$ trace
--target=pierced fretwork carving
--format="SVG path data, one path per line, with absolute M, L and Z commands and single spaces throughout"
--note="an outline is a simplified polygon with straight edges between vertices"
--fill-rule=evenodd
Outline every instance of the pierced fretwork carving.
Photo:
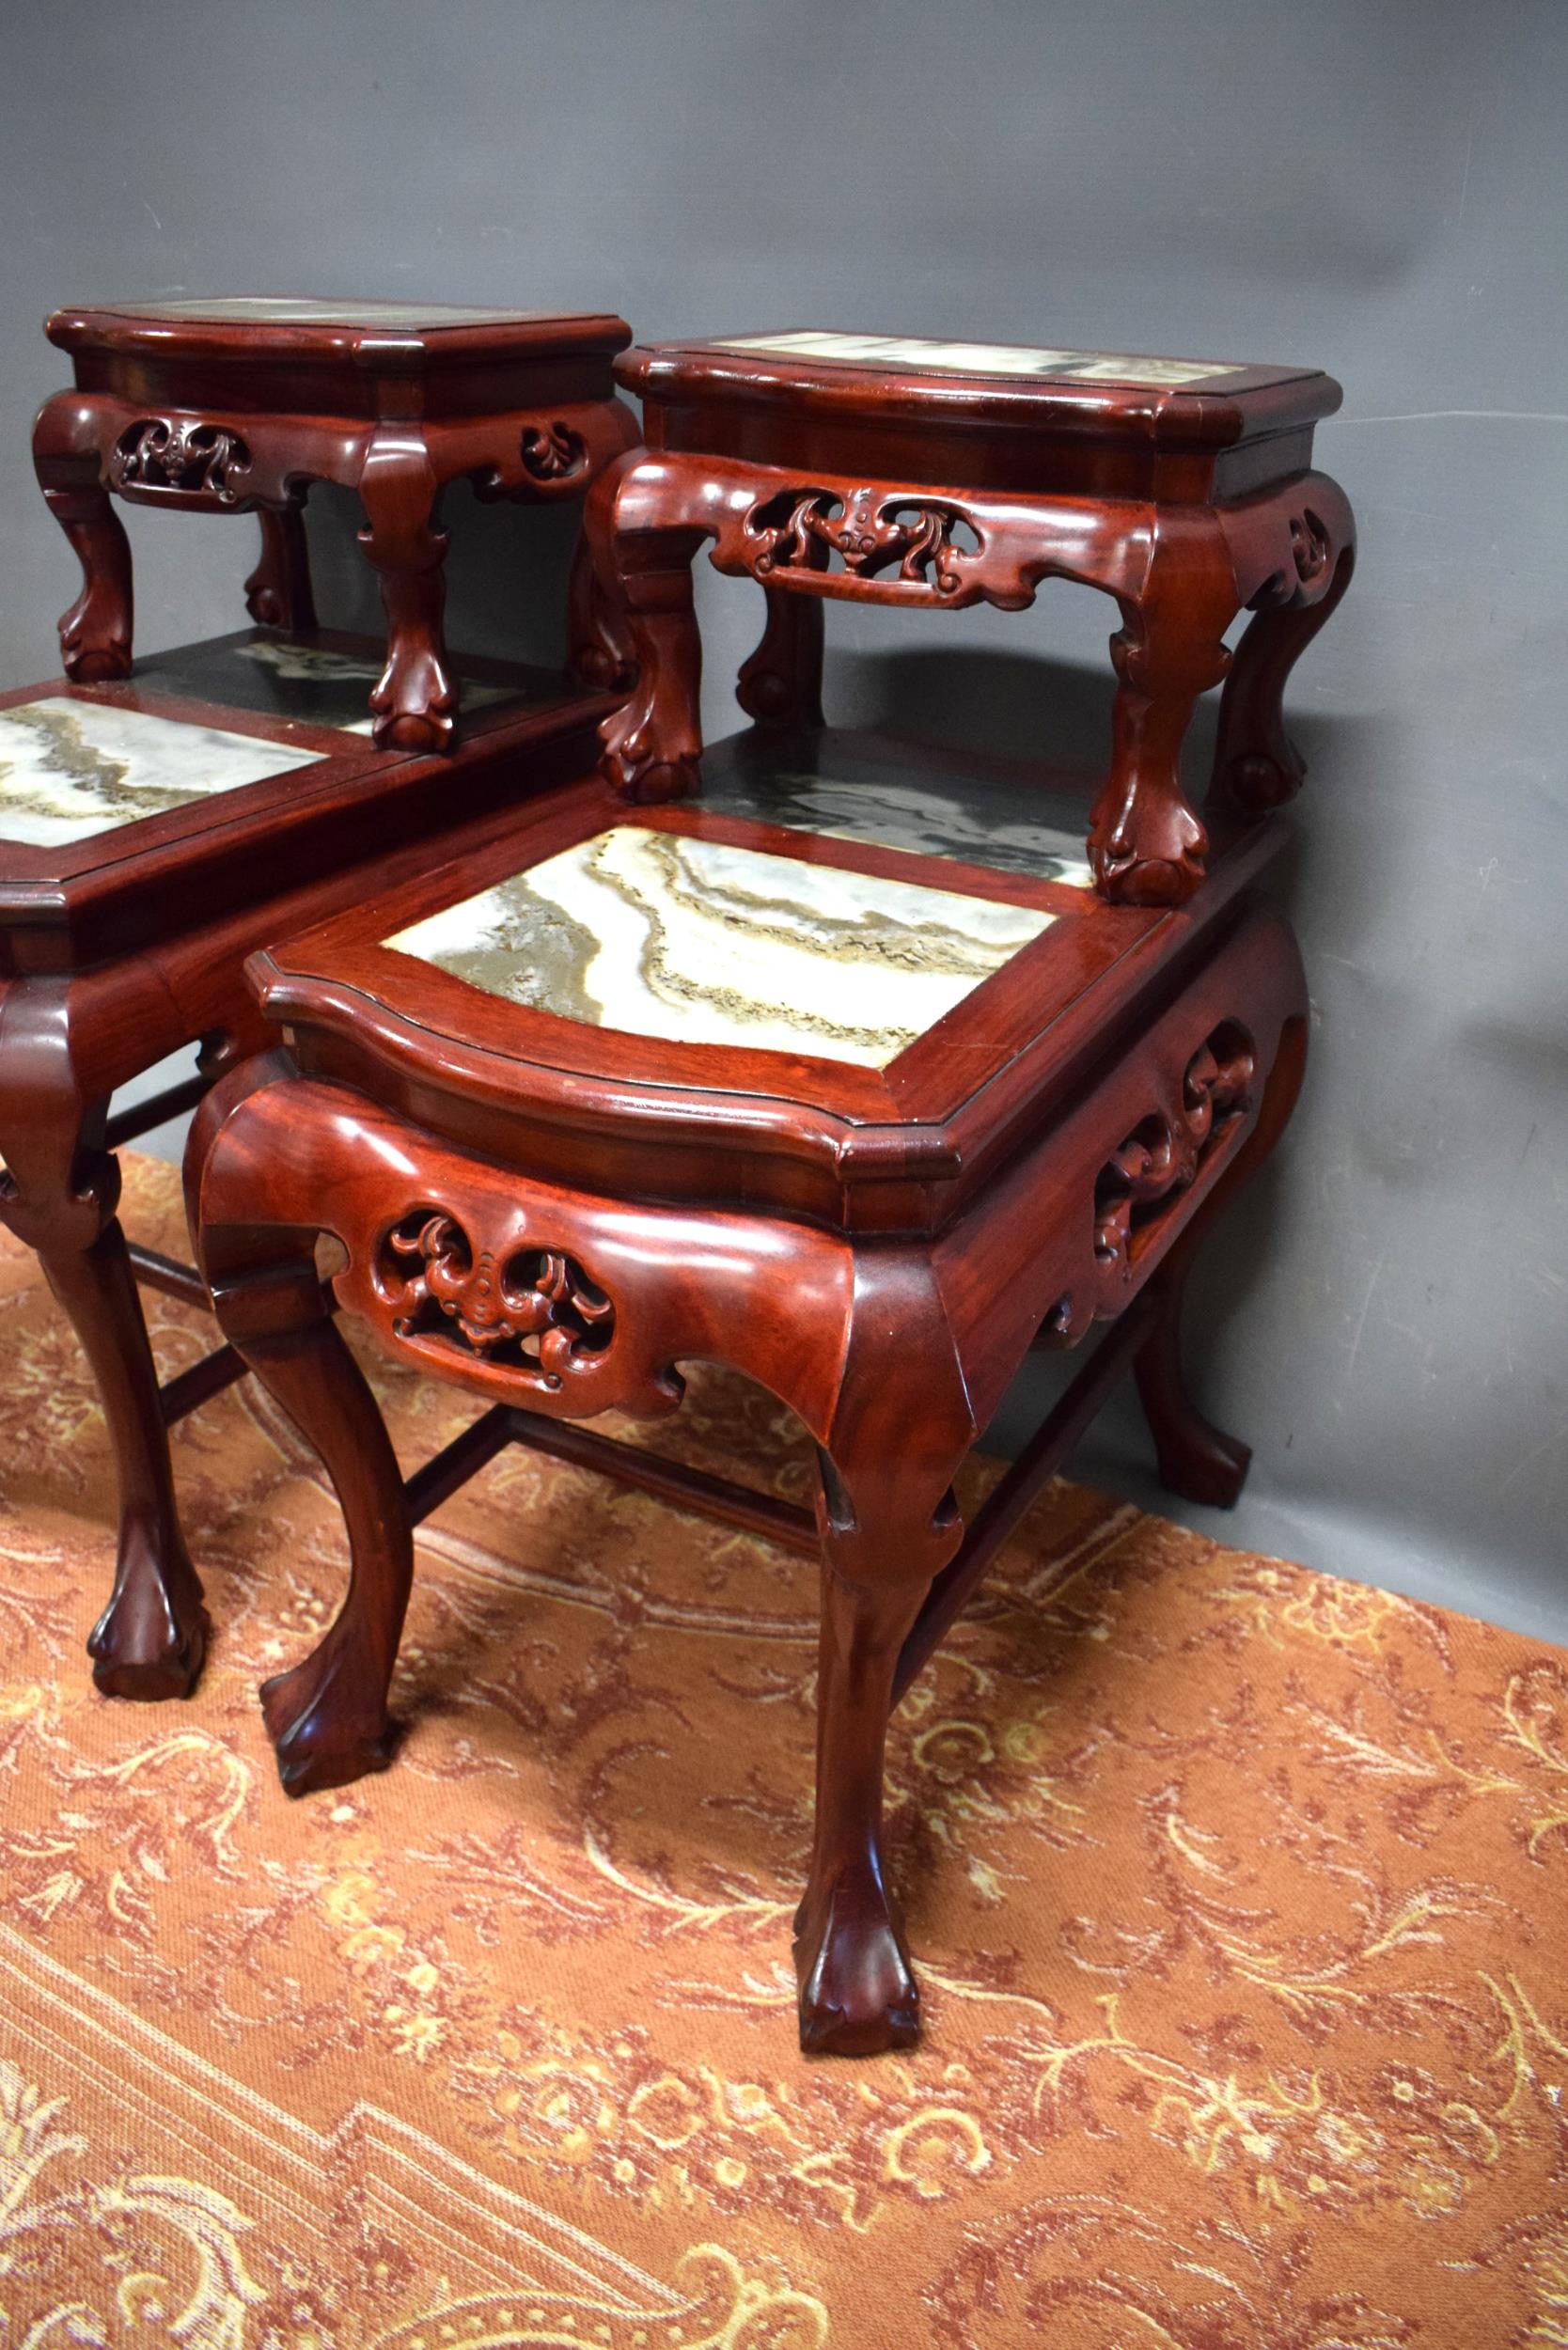
M 1173 1121 L 1157 1113 L 1140 1123 L 1106 1163 L 1096 1183 L 1094 1247 L 1104 1292 L 1113 1296 L 1131 1277 L 1140 1234 L 1168 1200 L 1190 1186 L 1223 1134 L 1251 1104 L 1256 1062 L 1250 1040 L 1238 1025 L 1227 1022 L 1218 1026 L 1190 1060 L 1184 1076 L 1180 1113 Z
M 1273 571 L 1250 600 L 1251 607 L 1257 611 L 1317 603 L 1322 598 L 1336 558 L 1336 539 L 1327 522 L 1312 508 L 1307 507 L 1290 514 L 1287 525 L 1289 562 Z
M 536 481 L 554 482 L 569 479 L 584 473 L 588 463 L 588 446 L 582 435 L 558 419 L 545 427 L 525 426 L 521 436 L 520 458 L 524 472 Z
M 148 418 L 133 423 L 120 435 L 108 458 L 109 483 L 114 489 L 211 497 L 223 506 L 238 503 L 251 467 L 251 452 L 241 436 L 221 426 L 190 419 Z
M 557 1250 L 523 1247 L 502 1257 L 476 1246 L 454 1217 L 425 1204 L 403 1216 L 384 1234 L 374 1265 L 376 1289 L 394 1313 L 394 1335 L 408 1340 L 437 1339 L 460 1353 L 533 1375 L 553 1390 L 580 1361 L 603 1355 L 615 1334 L 615 1308 L 572 1259 Z
M 760 580 L 790 571 L 825 572 L 836 556 L 849 574 L 868 582 L 895 568 L 897 578 L 906 585 L 928 588 L 942 598 L 958 594 L 963 583 L 953 531 L 962 519 L 954 509 L 932 504 L 913 504 L 908 497 L 862 487 L 844 494 L 815 488 L 779 494 L 753 510 L 746 523 L 749 566 Z

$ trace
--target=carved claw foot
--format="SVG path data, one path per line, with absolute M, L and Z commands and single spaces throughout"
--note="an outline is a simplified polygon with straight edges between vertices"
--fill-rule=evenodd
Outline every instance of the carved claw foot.
M 1136 799 L 1111 816 L 1097 809 L 1089 840 L 1090 858 L 1101 891 L 1112 901 L 1130 904 L 1176 905 L 1188 900 L 1203 877 L 1208 842 L 1204 828 L 1176 791 L 1168 786 L 1157 803 Z
M 794 1957 L 799 1989 L 800 2047 L 806 2054 L 869 2055 L 914 2045 L 919 2037 L 919 1993 L 900 1932 L 891 1916 L 885 1893 L 874 1878 L 846 1875 L 839 1880 L 820 1905 L 804 1900 L 795 1919 Z
M 395 647 L 369 700 L 376 716 L 374 741 L 380 749 L 416 753 L 449 751 L 454 745 L 458 696 L 441 663 L 431 655 L 416 653 L 406 658 Z
M 386 1714 L 380 1698 L 353 1687 L 355 1661 L 351 1648 L 322 1649 L 295 1667 L 263 1684 L 259 1694 L 264 1722 L 276 1756 L 281 1785 L 290 1797 L 333 1789 L 386 1768 L 393 1759 L 402 1731 Z
M 133 666 L 132 645 L 123 609 L 117 593 L 89 586 L 62 617 L 58 625 L 63 667 L 70 680 L 80 684 L 116 682 L 131 677 Z
M 651 804 L 689 797 L 697 792 L 698 786 L 698 769 L 695 760 L 683 759 L 679 760 L 647 765 L 639 771 L 621 769 L 619 775 L 624 780 L 612 776 L 628 801 L 634 804 Z
M 171 1556 L 158 1556 L 148 1530 L 131 1526 L 123 1534 L 115 1587 L 109 1604 L 86 1642 L 96 1686 L 106 1695 L 146 1702 L 188 1697 L 200 1675 L 212 1629 L 199 1582 L 181 1546 Z

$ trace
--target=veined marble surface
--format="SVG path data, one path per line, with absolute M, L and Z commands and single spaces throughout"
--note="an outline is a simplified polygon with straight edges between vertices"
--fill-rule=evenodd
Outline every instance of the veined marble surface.
M 416 306 L 396 301 L 353 301 L 342 303 L 309 297 L 237 296 L 93 306 L 117 316 L 136 318 L 290 324 L 382 325 L 409 329 L 537 320 L 557 314 L 549 312 L 435 305 Z
M 341 688 L 353 687 L 359 701 L 365 701 L 385 666 L 383 661 L 364 659 L 327 648 L 261 639 L 234 649 L 238 657 L 254 662 L 286 685 L 304 686 L 342 705 Z M 514 697 L 517 688 L 458 678 L 459 710 L 464 713 Z M 374 714 L 367 711 L 353 720 L 322 716 L 321 723 L 337 725 L 341 731 L 368 735 L 374 729 Z M 303 708 L 294 714 L 307 714 Z
M 710 347 L 821 360 L 832 364 L 933 372 L 980 373 L 1175 388 L 1246 371 L 1236 364 L 1026 347 L 943 341 L 814 330 L 731 337 Z
M 1016 789 L 976 776 L 899 781 L 824 775 L 778 767 L 749 774 L 731 771 L 702 787 L 700 807 L 835 838 L 957 860 L 980 867 L 1090 888 L 1094 878 L 1086 858 L 1084 831 L 1057 827 L 1029 815 L 1026 797 Z
M 221 791 L 315 763 L 322 754 L 170 718 L 58 696 L 0 711 L 0 838 L 44 847 L 65 846 Z
M 793 1052 L 882 1068 L 1053 921 L 1052 915 L 633 824 L 619 824 L 390 937 L 385 945 L 431 963 L 488 993 L 581 1022 L 672 1041 Z

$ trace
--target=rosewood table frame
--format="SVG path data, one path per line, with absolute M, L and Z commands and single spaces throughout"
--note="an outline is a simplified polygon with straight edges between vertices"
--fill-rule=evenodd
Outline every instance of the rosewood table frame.
M 967 1000 L 1008 1031 L 992 1076 L 940 1119 L 879 1123 L 814 1107 L 835 1075 L 842 1101 L 871 1098 L 872 1073 L 789 1061 L 771 1099 L 755 1090 L 750 1054 L 581 1032 L 573 1068 L 551 1068 L 566 1022 L 497 1005 L 373 942 L 489 870 L 471 858 L 254 961 L 259 998 L 290 1042 L 227 1075 L 199 1108 L 186 1159 L 193 1229 L 224 1333 L 323 1457 L 346 1513 L 353 1563 L 341 1612 L 315 1653 L 264 1688 L 264 1714 L 290 1792 L 334 1786 L 387 1763 L 397 1741 L 385 1700 L 410 1583 L 413 1526 L 508 1442 L 531 1444 L 772 1536 L 823 1559 L 817 1836 L 795 1935 L 804 2047 L 848 2054 L 909 2044 L 917 2031 L 917 1991 L 881 1852 L 881 1771 L 887 1714 L 1123 1370 L 1133 1366 L 1167 1480 L 1212 1502 L 1234 1498 L 1248 1455 L 1199 1415 L 1180 1376 L 1179 1316 L 1187 1266 L 1211 1216 L 1278 1138 L 1301 1079 L 1307 1009 L 1299 961 L 1284 923 L 1249 904 L 1247 885 L 1278 839 L 1269 827 L 1242 840 L 1184 911 L 1098 910 L 1116 942 L 1103 969 L 1034 1040 L 1017 1007 L 1063 944 L 1060 924 Z M 815 1516 L 561 1422 L 616 1408 L 656 1417 L 679 1405 L 681 1360 L 721 1360 L 759 1380 L 798 1415 L 817 1443 L 821 1471 Z M 406 1361 L 476 1389 L 489 1410 L 407 1481 L 315 1276 L 323 1230 L 345 1251 L 332 1294 Z M 951 1491 L 955 1472 L 1032 1343 L 1072 1345 L 1111 1318 L 1116 1324 L 966 1536 Z M 510 859 L 613 817 L 616 799 L 583 788 L 560 796 Z M 700 1091 L 675 1081 L 684 1056 L 708 1077 Z M 633 1046 L 643 1077 L 617 1074 Z
M 429 862 L 428 839 L 458 811 L 505 833 L 520 798 L 581 770 L 607 697 L 564 687 L 545 704 L 481 711 L 454 759 L 388 755 L 343 731 L 124 687 L 87 689 L 55 685 L 0 696 L 0 709 L 58 692 L 275 740 L 282 733 L 325 760 L 52 852 L 0 841 L 0 1220 L 36 1253 L 87 1355 L 105 1413 L 118 1480 L 119 1521 L 114 1593 L 88 1643 L 97 1684 L 106 1693 L 149 1700 L 188 1694 L 201 1668 L 210 1626 L 175 1506 L 166 1430 L 244 1372 L 244 1363 L 227 1345 L 160 1386 L 135 1283 L 206 1307 L 200 1274 L 127 1240 L 118 1219 L 120 1147 L 200 1101 L 218 1073 L 271 1037 L 242 976 L 245 957 L 274 932 L 315 922 Z M 198 1073 L 112 1116 L 110 1095 L 177 1050 L 199 1043 Z
M 185 1162 L 191 1226 L 224 1333 L 321 1455 L 346 1513 L 352 1572 L 340 1612 L 314 1652 L 263 1688 L 263 1713 L 290 1792 L 334 1786 L 388 1762 L 397 1739 L 386 1699 L 412 1575 L 414 1525 L 509 1443 L 533 1445 L 819 1556 L 817 1815 L 794 1944 L 803 2048 L 855 2055 L 912 2043 L 919 1996 L 883 1852 L 882 1778 L 888 1715 L 1121 1374 L 1132 1369 L 1166 1483 L 1211 1504 L 1234 1500 L 1250 1456 L 1200 1414 L 1183 1380 L 1180 1323 L 1187 1274 L 1215 1215 L 1278 1142 L 1302 1082 L 1306 987 L 1291 932 L 1250 894 L 1281 833 L 1268 814 L 1302 779 L 1279 711 L 1286 675 L 1349 583 L 1355 531 L 1342 494 L 1309 463 L 1313 422 L 1338 405 L 1338 385 L 1311 371 L 1226 368 L 1202 391 L 889 373 L 708 344 L 629 352 L 616 372 L 644 398 L 647 446 L 609 462 L 589 494 L 586 525 L 610 663 L 637 672 L 631 698 L 604 720 L 602 780 L 564 790 L 496 854 L 451 844 L 450 865 L 253 958 L 252 982 L 285 1042 L 225 1076 L 197 1110 Z M 1059 916 L 884 1066 L 657 1039 L 508 1002 L 386 943 L 414 924 L 625 821 L 632 802 L 648 827 L 1040 909 Z M 942 611 L 981 601 L 1016 610 L 1053 574 L 1097 587 L 1121 609 L 1111 766 L 1089 824 L 1094 891 L 703 808 L 691 563 L 706 544 L 717 568 L 762 587 L 768 621 L 738 690 L 764 742 L 821 727 L 822 613 L 831 599 Z M 728 1363 L 792 1408 L 817 1447 L 813 1512 L 572 1425 L 611 1407 L 651 1418 L 678 1408 L 684 1360 Z M 395 1355 L 484 1399 L 483 1417 L 406 1480 L 332 1305 L 358 1314 Z M 1076 1347 L 1102 1323 L 1110 1330 L 965 1532 L 952 1480 L 1031 1346 Z M 1197 696 L 1227 680 L 1207 824 L 1184 798 L 1179 757 Z M 324 1297 L 315 1250 L 326 1231 L 344 1258 Z M 1223 638 L 1245 607 L 1254 615 L 1233 661 Z
M 1114 599 L 1122 623 L 1109 644 L 1117 680 L 1109 771 L 1090 822 L 1089 853 L 1103 893 L 1127 903 L 1179 903 L 1201 879 L 1209 835 L 1182 789 L 1181 751 L 1198 697 L 1224 680 L 1212 804 L 1255 815 L 1293 796 L 1305 769 L 1284 728 L 1280 700 L 1291 669 L 1344 594 L 1354 564 L 1354 519 L 1338 485 L 1309 465 L 1313 420 L 1339 406 L 1340 387 L 1322 373 L 1235 368 L 1223 392 L 1152 393 L 1119 385 L 1027 384 L 826 368 L 712 345 L 660 345 L 625 353 L 616 373 L 644 400 L 646 446 L 608 467 L 588 500 L 588 525 L 597 574 L 615 608 L 615 632 L 637 685 L 607 738 L 607 770 L 633 800 L 691 792 L 700 754 L 699 655 L 689 569 L 705 541 L 718 572 L 754 579 L 767 593 L 767 632 L 741 675 L 741 704 L 759 722 L 795 728 L 820 725 L 823 601 L 949 612 L 983 601 L 1010 612 L 1027 607 L 1046 577 L 1074 579 Z M 1224 634 L 1243 609 L 1254 616 L 1233 657 Z
M 120 681 L 132 673 L 133 594 L 130 545 L 112 499 L 182 513 L 259 512 L 263 553 L 245 588 L 252 619 L 304 634 L 315 628 L 302 512 L 311 481 L 331 480 L 357 494 L 367 520 L 359 538 L 377 574 L 387 619 L 386 666 L 370 697 L 378 745 L 410 751 L 447 750 L 456 737 L 456 693 L 443 635 L 445 534 L 438 525 L 442 491 L 466 478 L 481 497 L 544 502 L 578 498 L 604 463 L 637 442 L 634 415 L 614 394 L 609 360 L 631 337 L 616 316 L 506 315 L 422 327 L 222 318 L 177 306 L 59 311 L 47 323 L 51 339 L 73 355 L 75 386 L 46 400 L 34 425 L 34 462 L 43 494 L 83 565 L 84 590 L 59 621 L 64 669 L 78 683 Z M 581 601 L 593 591 L 581 567 L 572 592 Z

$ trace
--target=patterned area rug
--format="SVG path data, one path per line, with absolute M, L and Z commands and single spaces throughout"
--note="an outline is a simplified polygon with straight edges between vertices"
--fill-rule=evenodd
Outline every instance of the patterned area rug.
M 892 1843 L 925 1984 L 926 2041 L 911 2058 L 806 2062 L 795 2053 L 786 1946 L 808 1840 L 814 1589 L 800 1562 L 569 1469 L 510 1454 L 428 1526 L 398 1698 L 412 1732 L 387 1776 L 292 1806 L 276 1788 L 253 1689 L 325 1622 L 344 1575 L 339 1524 L 313 1459 L 246 1382 L 177 1432 L 177 1473 L 219 1633 L 203 1686 L 186 1705 L 145 1710 L 96 1697 L 81 1650 L 111 1570 L 106 1444 L 79 1355 L 24 1255 L 8 1248 L 0 1624 L 0 2337 L 7 2344 L 290 2350 L 567 2344 L 619 2350 L 1437 2350 L 1568 2343 L 1568 1656 L 1467 1621 L 1206 1542 L 1067 1484 L 1054 1487 L 894 1729 Z M 710 1373 L 656 1440 L 708 1466 L 763 1463 L 778 1491 L 805 1496 L 806 1453 L 770 1398 Z M 471 1416 L 464 1399 L 378 1366 L 375 1377 L 410 1465 Z M 133 1230 L 182 1247 L 172 1170 L 139 1165 L 127 1189 Z M 153 1299 L 156 1345 L 170 1369 L 202 1349 L 201 1318 Z

